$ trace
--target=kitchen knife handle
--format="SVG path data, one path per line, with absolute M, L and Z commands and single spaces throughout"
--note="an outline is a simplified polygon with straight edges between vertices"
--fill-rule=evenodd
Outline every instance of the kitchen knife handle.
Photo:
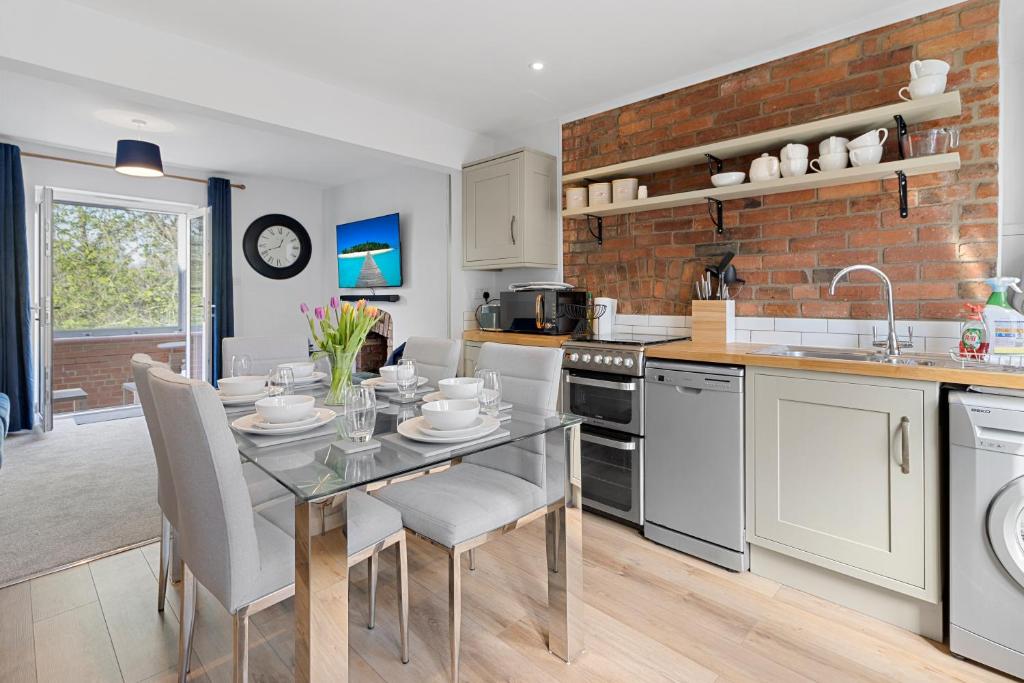
M 901 472 L 904 474 L 910 474 L 910 419 L 904 415 L 900 420 L 901 438 Z

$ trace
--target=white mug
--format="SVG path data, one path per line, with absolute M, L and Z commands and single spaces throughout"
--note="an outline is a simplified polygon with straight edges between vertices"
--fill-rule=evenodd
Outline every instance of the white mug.
M 888 130 L 884 128 L 880 128 L 868 132 L 850 141 L 847 145 L 847 149 L 851 151 L 857 148 L 864 147 L 869 147 L 883 145 L 887 138 L 888 134 Z
M 937 59 L 928 59 L 924 60 L 914 60 L 909 66 L 912 80 L 918 78 L 925 76 L 940 75 L 944 76 L 948 74 L 950 66 L 947 62 Z
M 874 146 L 864 146 L 856 148 L 850 150 L 849 155 L 850 162 L 853 166 L 857 167 L 874 165 L 880 163 L 883 155 L 883 149 L 882 145 L 876 145 Z
M 809 165 L 811 169 L 817 172 L 824 172 L 840 170 L 846 168 L 848 161 L 848 153 L 844 152 L 822 154 L 819 158 L 812 160 Z
M 836 136 L 832 136 L 824 140 L 819 143 L 819 154 L 824 155 L 838 153 L 846 151 L 846 146 L 849 140 L 845 138 Z
M 780 163 L 781 173 L 783 177 L 793 177 L 805 175 L 808 169 L 808 160 L 805 158 L 794 158 L 790 157 L 782 160 Z
M 917 78 L 911 80 L 908 86 L 901 88 L 898 93 L 899 97 L 906 101 L 928 97 L 940 94 L 944 92 L 947 84 L 947 79 L 946 75 L 931 75 Z M 904 96 L 904 91 L 908 92 L 910 96 Z
M 646 185 L 640 185 L 638 188 L 637 199 L 648 199 L 648 189 Z
M 780 150 L 780 158 L 783 162 L 789 159 L 807 159 L 809 154 L 809 149 L 807 145 L 796 143 L 789 143 Z

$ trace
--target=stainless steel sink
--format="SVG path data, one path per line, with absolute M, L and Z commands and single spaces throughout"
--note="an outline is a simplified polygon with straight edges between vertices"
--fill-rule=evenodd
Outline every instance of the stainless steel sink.
M 784 357 L 883 363 L 912 366 L 931 366 L 936 364 L 934 360 L 906 354 L 896 357 L 891 357 L 873 350 L 837 349 L 806 347 L 773 346 L 752 351 L 752 355 L 760 355 Z

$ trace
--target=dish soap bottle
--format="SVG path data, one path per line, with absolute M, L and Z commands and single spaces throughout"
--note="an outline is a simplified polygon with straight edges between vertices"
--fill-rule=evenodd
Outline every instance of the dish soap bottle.
M 1011 288 L 1018 293 L 1023 293 L 1018 284 L 1021 279 L 1013 277 L 998 277 L 987 279 L 986 283 L 992 288 L 992 292 L 982 312 L 991 354 L 1024 354 L 1024 315 L 1012 307 L 1007 298 L 1007 289 Z
M 960 356 L 981 356 L 988 353 L 989 345 L 986 327 L 982 317 L 983 306 L 978 304 L 965 304 L 965 308 L 969 311 L 966 322 L 963 326 L 959 346 Z

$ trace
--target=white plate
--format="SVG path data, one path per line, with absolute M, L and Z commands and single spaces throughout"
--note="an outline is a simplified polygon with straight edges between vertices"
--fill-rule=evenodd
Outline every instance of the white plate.
M 398 391 L 398 387 L 396 383 L 388 382 L 382 378 L 378 377 L 364 379 L 360 385 L 373 387 L 375 390 L 389 392 L 394 391 Z M 423 386 L 428 382 L 428 378 L 421 376 L 418 379 L 417 388 Z
M 256 427 L 255 423 L 260 421 L 259 415 L 255 413 L 249 414 L 234 420 L 231 424 L 236 431 L 252 434 L 265 435 L 280 435 L 300 433 L 318 428 L 334 419 L 338 415 L 333 410 L 325 408 L 317 408 L 316 420 L 306 424 L 281 429 L 269 430 L 264 428 Z
M 252 423 L 252 427 L 268 432 L 276 432 L 285 429 L 311 424 L 317 421 L 319 417 L 314 410 L 314 414 L 308 416 L 299 420 L 279 423 L 275 423 L 258 420 Z
M 215 389 L 215 392 L 224 405 L 235 405 L 250 404 L 269 395 L 266 390 L 257 394 L 243 395 L 226 395 L 221 392 L 220 389 Z
M 449 430 L 439 430 L 431 427 L 426 419 L 418 423 L 418 427 L 424 435 L 441 438 L 448 437 L 456 437 L 474 433 L 482 427 L 483 421 L 482 416 L 478 416 L 469 427 Z
M 500 422 L 495 418 L 485 415 L 481 417 L 482 423 L 473 433 L 459 436 L 434 437 L 424 433 L 421 426 L 425 424 L 425 418 L 419 416 L 400 423 L 397 428 L 398 433 L 411 440 L 429 443 L 457 443 L 471 441 L 487 435 L 497 430 L 500 426 Z
M 329 375 L 325 372 L 319 371 L 314 371 L 312 374 L 306 377 L 299 378 L 295 378 L 294 383 L 296 385 L 304 385 L 319 382 L 325 379 Z

